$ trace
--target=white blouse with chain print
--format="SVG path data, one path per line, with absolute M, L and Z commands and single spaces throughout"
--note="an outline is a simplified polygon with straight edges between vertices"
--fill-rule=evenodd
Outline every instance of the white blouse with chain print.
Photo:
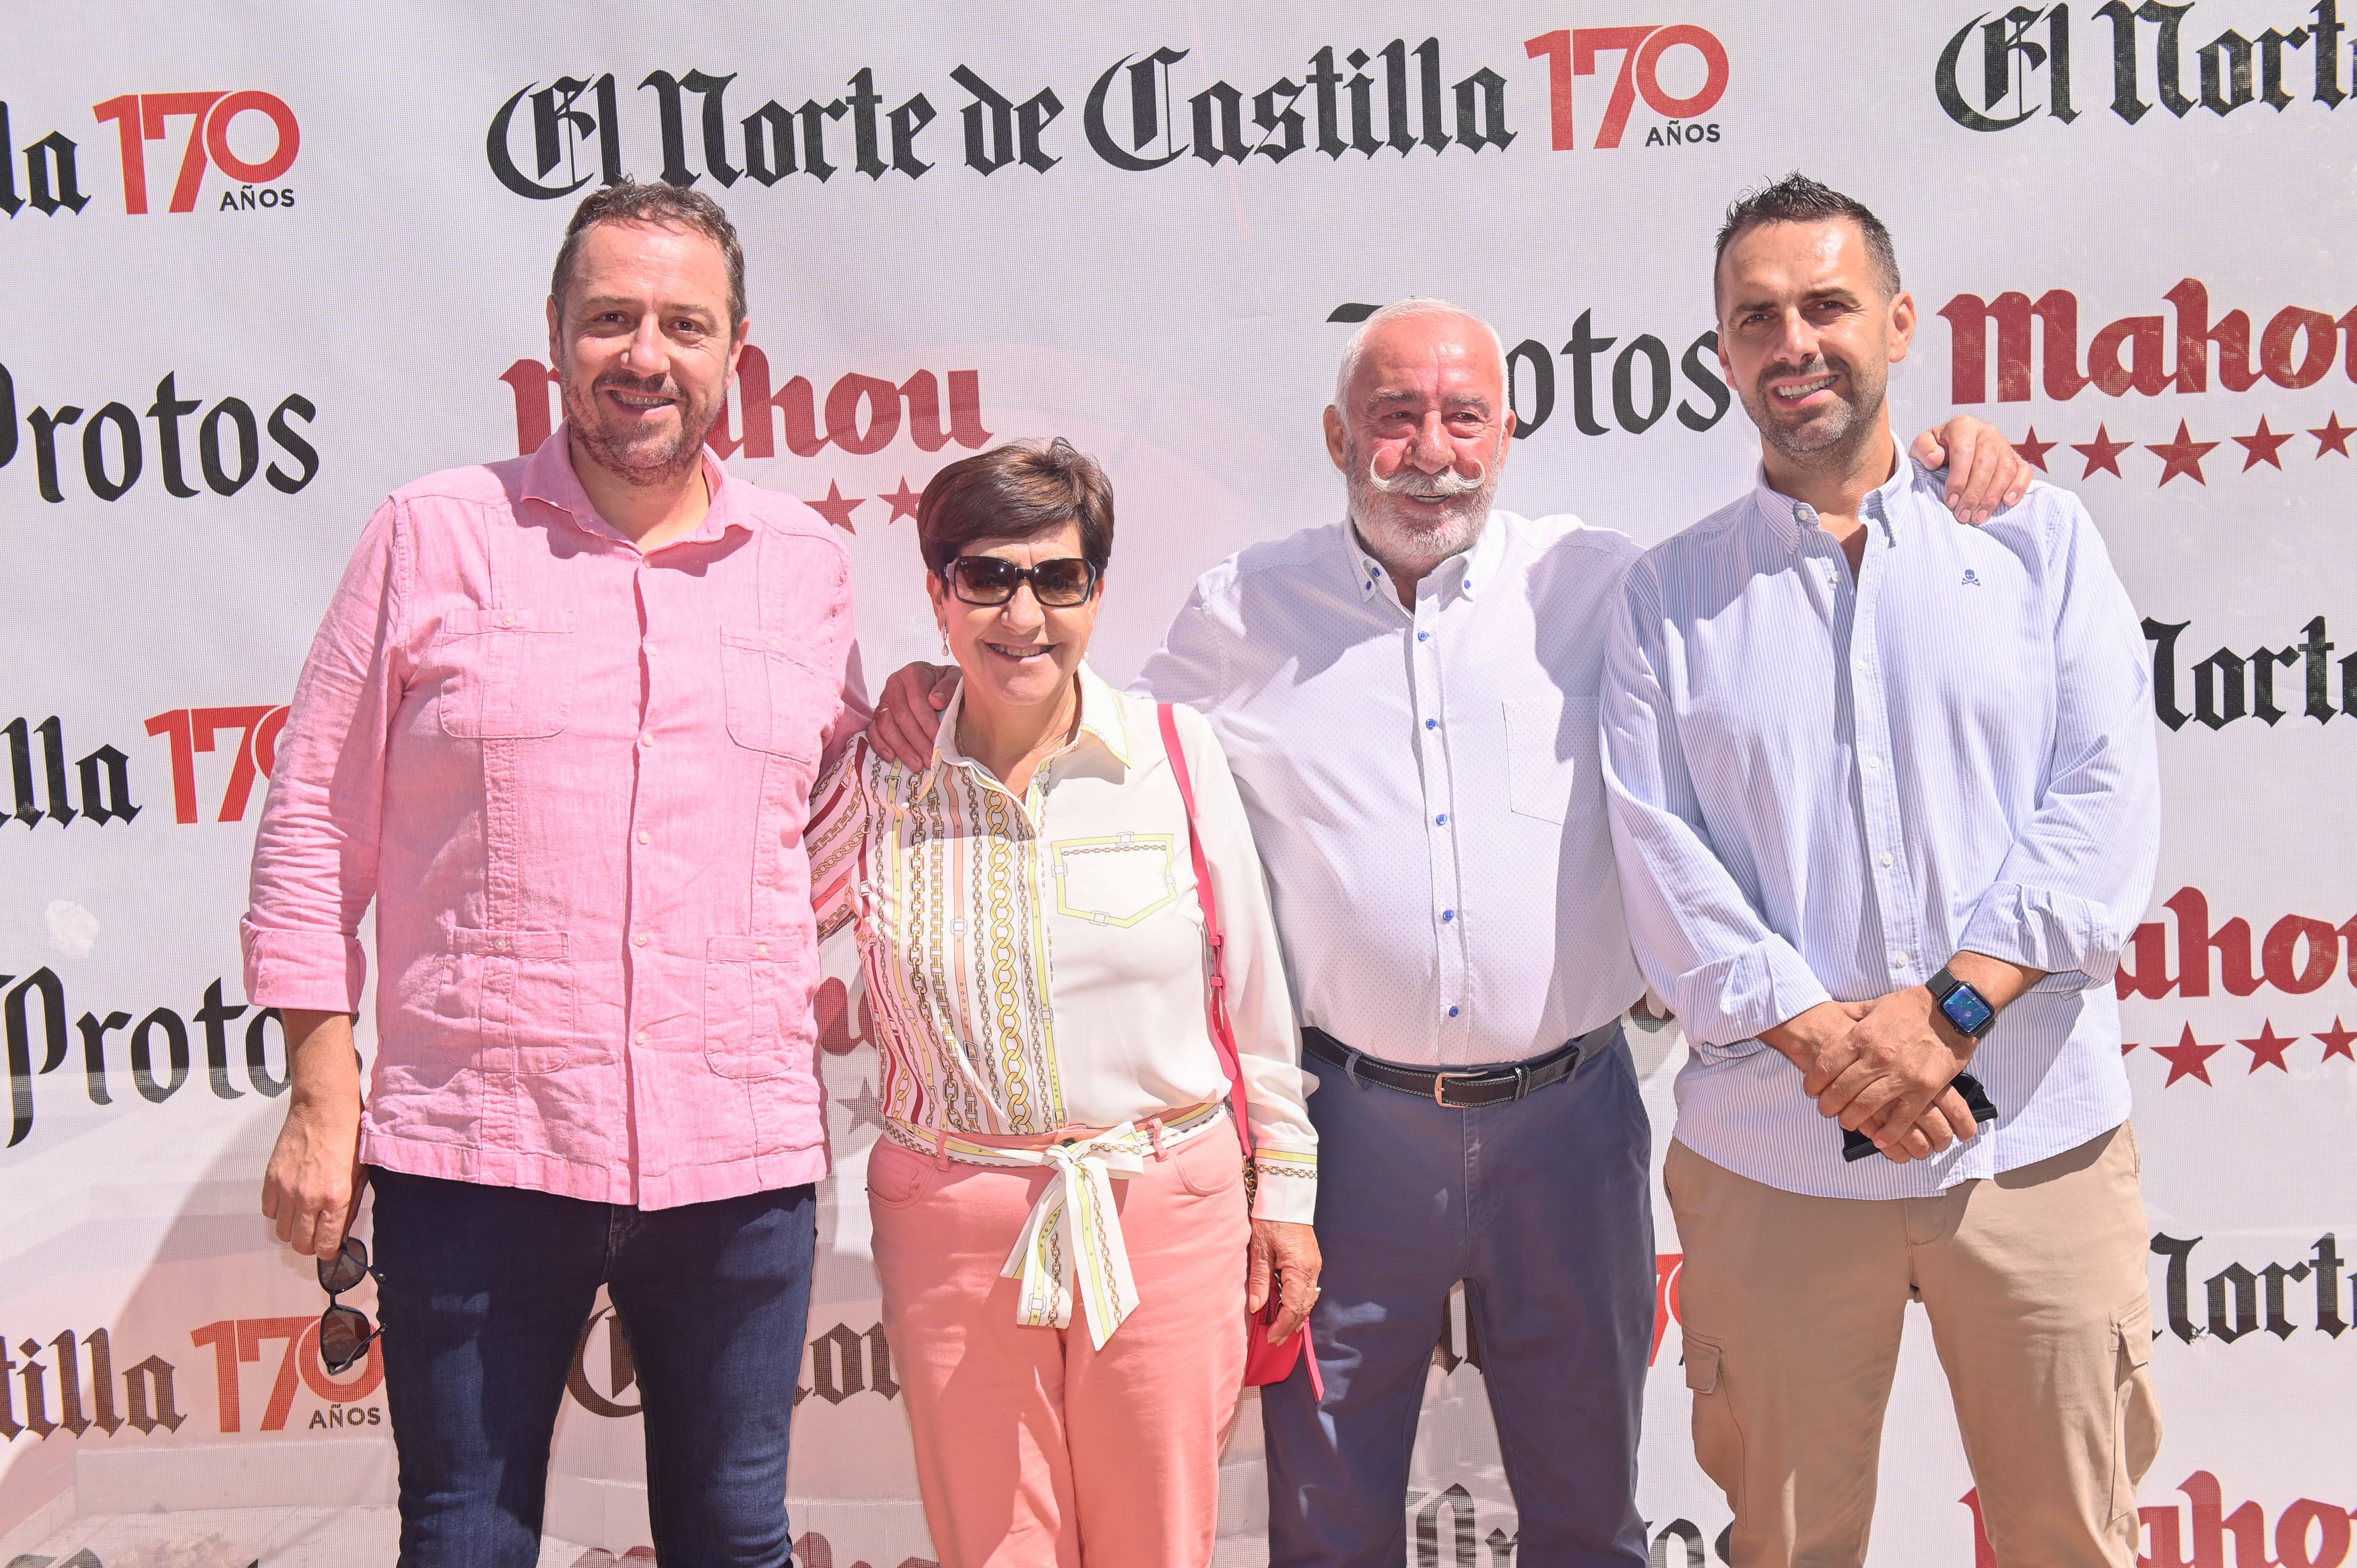
M 931 765 L 915 772 L 883 759 L 862 738 L 821 781 L 807 838 L 821 936 L 856 921 L 863 970 L 882 1057 L 888 1135 L 929 1154 L 940 1134 L 1045 1134 L 1071 1125 L 1108 1129 L 1221 1101 L 1229 1085 L 1209 1028 L 1206 950 L 1183 802 L 1164 751 L 1152 700 L 1119 693 L 1083 665 L 1075 738 L 1042 763 L 1020 798 L 957 748 L 958 698 L 943 714 Z M 1244 1073 L 1256 1152 L 1258 1219 L 1310 1222 L 1315 1208 L 1315 1135 L 1305 1109 L 1312 1079 L 1300 1069 L 1297 1029 L 1263 875 L 1247 819 L 1223 754 L 1205 720 L 1183 706 L 1176 714 L 1197 792 L 1200 831 L 1224 931 L 1228 1005 Z

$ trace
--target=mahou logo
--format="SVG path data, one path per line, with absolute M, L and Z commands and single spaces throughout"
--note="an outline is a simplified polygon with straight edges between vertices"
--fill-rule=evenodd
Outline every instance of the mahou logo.
M 2180 121 L 2198 109 L 2220 118 L 2262 103 L 2279 114 L 2299 101 L 2333 110 L 2349 95 L 2342 69 L 2351 50 L 2335 0 L 2320 0 L 2305 13 L 2276 12 L 2276 24 L 2251 37 L 2248 9 L 2238 8 L 2233 26 L 2197 44 L 2206 28 L 2194 14 L 2222 10 L 2199 5 L 2109 0 L 2084 12 L 2088 24 L 2105 23 L 2107 35 L 2082 36 L 2083 55 L 2108 67 L 2109 109 L 2133 126 L 2158 107 Z M 1993 17 L 1986 11 L 1963 25 L 1945 43 L 1935 71 L 1935 91 L 1943 111 L 1961 127 L 1986 134 L 2013 129 L 2043 114 L 2067 126 L 2080 117 L 2070 5 L 2018 5 Z M 2144 83 L 2153 84 L 2154 98 L 2144 97 Z
M 250 90 L 122 94 L 91 106 L 98 124 L 115 127 L 124 209 L 128 216 L 152 213 L 148 144 L 158 143 L 157 188 L 167 177 L 167 212 L 194 212 L 202 199 L 214 210 L 236 212 L 293 209 L 296 192 L 283 181 L 300 154 L 300 124 L 287 102 L 271 92 Z M 13 219 L 27 208 L 43 216 L 81 212 L 88 204 L 79 144 L 59 130 L 51 130 L 23 147 L 21 167 L 6 150 L 14 147 L 9 103 L 0 101 L 0 213 Z M 216 169 L 232 184 L 211 201 L 207 177 Z

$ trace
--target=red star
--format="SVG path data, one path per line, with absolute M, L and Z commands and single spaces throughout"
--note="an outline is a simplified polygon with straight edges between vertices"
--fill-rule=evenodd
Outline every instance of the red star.
M 888 525 L 904 516 L 913 520 L 918 516 L 920 492 L 910 491 L 903 476 L 896 491 L 881 493 L 877 498 L 886 501 L 892 509 L 888 520 Z
M 2330 1059 L 2336 1055 L 2357 1061 L 2357 1052 L 2352 1052 L 2352 1044 L 2357 1044 L 2357 1030 L 2344 1029 L 2340 1016 L 2336 1015 L 2331 1030 L 2316 1032 L 2315 1036 L 2325 1045 L 2324 1059 Z
M 2263 461 L 2281 469 L 2282 465 L 2276 455 L 2278 448 L 2293 437 L 2294 433 L 2272 433 L 2264 414 L 2256 430 L 2252 436 L 2231 438 L 2246 449 L 2245 472 Z
M 2182 420 L 2173 443 L 2147 444 L 2147 447 L 2164 459 L 2165 467 L 2158 482 L 2161 486 L 2180 474 L 2190 476 L 2199 483 L 2207 485 L 2200 466 L 2201 458 L 2222 443 L 2196 443 L 2190 439 L 2186 422 Z
M 2329 416 L 2327 426 L 2308 431 L 2319 441 L 2319 459 L 2328 453 L 2335 453 L 2346 456 L 2351 456 L 2348 444 L 2350 437 L 2357 433 L 2357 426 L 2343 426 L 2338 422 L 2337 411 Z
M 2106 425 L 2099 424 L 2098 434 L 2092 444 L 2072 444 L 2072 448 L 2087 460 L 2082 478 L 2091 478 L 2099 469 L 2107 471 L 2115 477 L 2123 477 L 2117 463 L 2118 455 L 2133 446 L 2134 442 L 2115 442 L 2108 437 Z
M 2124 1057 L 2139 1047 L 2139 1044 L 2133 1042 L 2123 1042 L 2121 1051 Z
M 835 483 L 831 480 L 827 498 L 806 502 L 815 510 L 824 516 L 831 524 L 847 532 L 856 533 L 850 520 L 852 512 L 866 499 L 844 497 Z
M 2153 1047 L 2157 1055 L 2166 1058 L 2172 1065 L 2163 1088 L 2171 1086 L 2181 1078 L 2197 1078 L 2207 1086 L 2212 1084 L 2207 1067 L 2209 1058 L 2225 1047 L 2222 1045 L 2207 1045 L 2197 1043 L 2189 1022 L 2185 1026 L 2178 1045 Z
M 2015 445 L 2015 450 L 2024 460 L 2042 472 L 2049 471 L 2045 455 L 2058 443 L 2051 441 L 2039 442 L 2032 425 L 2024 440 Z
M 2264 1020 L 2261 1036 L 2242 1039 L 2238 1042 L 2253 1051 L 2254 1058 L 2249 1070 L 2255 1074 L 2262 1066 L 2272 1065 L 2287 1073 L 2288 1068 L 2283 1058 L 2286 1048 L 2297 1041 L 2298 1036 L 2277 1036 L 2273 1034 L 2271 1019 Z

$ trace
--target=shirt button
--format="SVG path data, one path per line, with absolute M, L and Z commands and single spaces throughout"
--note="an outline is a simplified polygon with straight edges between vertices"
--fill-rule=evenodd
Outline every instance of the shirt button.
M 757 957 L 767 958 L 770 952 L 770 945 L 765 943 L 757 944 L 755 950 Z
M 1880 764 L 1878 757 L 1868 756 L 1864 758 L 1862 764 L 1865 772 L 1873 773 L 1878 771 Z
M 1419 642 L 1428 641 L 1430 635 L 1428 631 L 1419 630 L 1416 635 Z
M 1879 857 L 1879 864 L 1886 868 L 1890 866 L 1895 863 L 1893 854 L 1885 851 Z
M 1900 969 L 1906 967 L 1907 958 L 1905 954 L 1899 952 L 1892 952 L 1889 957 L 1890 966 L 1894 969 Z
M 658 645 L 651 642 L 644 645 L 644 651 L 651 658 L 659 652 Z
M 636 835 L 638 843 L 643 845 L 651 843 L 651 832 L 645 830 L 640 830 Z
M 501 617 L 500 624 L 503 628 L 514 626 L 515 617 L 511 614 L 505 614 Z
M 494 939 L 494 948 L 498 950 L 506 950 L 510 945 L 509 939 L 503 935 Z
M 768 639 L 768 647 L 772 650 L 780 649 L 780 639 L 775 637 Z
M 1448 820 L 1447 813 L 1443 812 L 1437 814 L 1435 819 L 1437 825 L 1446 825 Z
M 641 1030 L 635 1033 L 633 1039 L 635 1044 L 645 1045 L 648 1040 L 648 1035 L 646 1031 Z
M 1428 730 L 1436 730 L 1438 726 L 1438 720 L 1428 717 L 1425 722 L 1425 727 Z
M 1441 918 L 1445 923 L 1454 922 L 1455 911 L 1451 908 L 1443 910 Z
M 635 947 L 642 948 L 647 945 L 648 938 L 646 933 L 640 931 L 633 936 L 632 940 Z
M 1460 1008 L 1456 1005 L 1450 1005 L 1448 1010 L 1448 1015 L 1452 1018 L 1459 1015 Z
M 654 738 L 650 731 L 641 735 L 640 738 L 640 744 L 644 746 L 651 746 L 653 743 Z
M 1854 666 L 1858 674 L 1865 674 L 1868 672 L 1868 665 L 1867 660 L 1861 657 L 1854 660 Z

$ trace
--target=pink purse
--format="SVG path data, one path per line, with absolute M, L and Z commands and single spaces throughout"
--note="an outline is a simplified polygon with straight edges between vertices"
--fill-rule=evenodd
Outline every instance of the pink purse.
M 1228 1014 L 1225 993 L 1224 935 L 1198 826 L 1196 800 L 1171 704 L 1157 704 L 1160 731 L 1189 821 L 1190 849 L 1210 955 L 1210 1028 L 1230 1083 L 1232 1118 L 1245 1157 L 1248 1204 L 1254 1190 L 1253 1140 L 1238 1049 Z M 1309 1334 L 1298 1330 L 1284 1341 L 1271 1341 L 1269 1333 L 1281 1310 L 1275 1282 L 1262 1311 L 1247 1316 L 1246 1386 L 1279 1383 L 1290 1377 L 1306 1350 L 1314 1395 L 1323 1402 L 1323 1380 Z

